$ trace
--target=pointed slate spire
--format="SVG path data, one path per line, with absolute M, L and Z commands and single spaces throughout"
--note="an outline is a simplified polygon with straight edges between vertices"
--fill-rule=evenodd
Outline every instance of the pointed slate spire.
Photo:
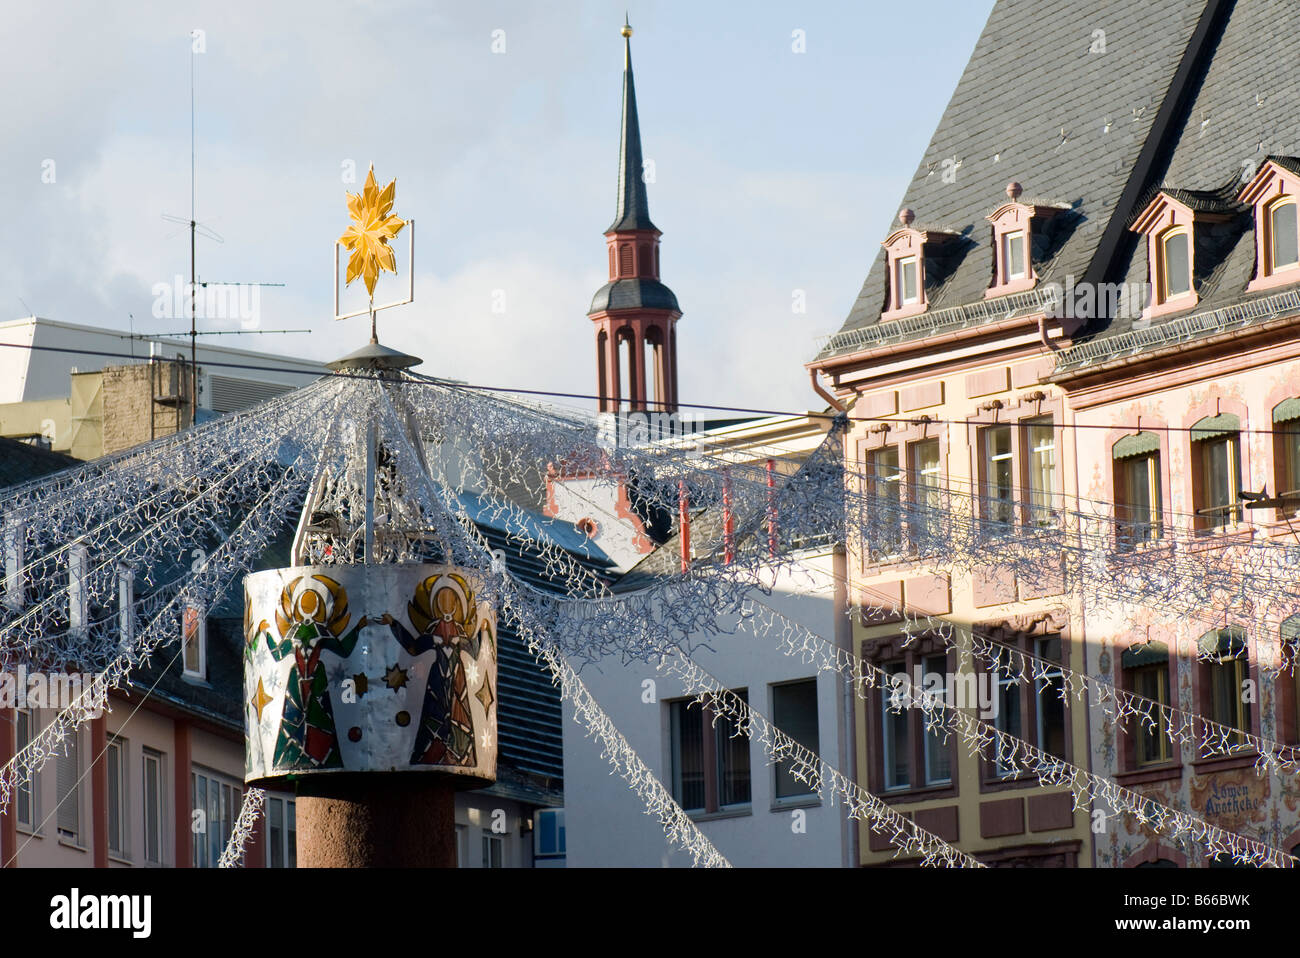
M 643 179 L 643 161 L 630 52 L 630 37 L 633 31 L 626 20 L 621 32 L 625 40 L 625 68 L 624 73 L 617 212 L 613 223 L 606 232 L 629 230 L 656 229 L 649 218 L 646 185 Z

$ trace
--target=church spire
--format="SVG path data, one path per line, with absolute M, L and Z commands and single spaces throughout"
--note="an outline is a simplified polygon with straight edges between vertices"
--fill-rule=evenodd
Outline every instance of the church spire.
M 659 260 L 660 232 L 649 219 L 630 54 L 631 27 L 625 22 L 620 31 L 625 40 L 625 65 L 618 208 L 615 221 L 605 232 L 610 280 L 595 293 L 588 313 L 596 334 L 599 411 L 676 412 L 677 404 L 676 320 L 682 315 L 674 293 L 660 281 Z
M 615 220 L 607 231 L 655 229 L 648 212 L 648 202 L 643 174 L 643 160 L 630 51 L 630 38 L 633 32 L 626 18 L 621 33 L 625 40 L 625 65 L 623 79 L 622 117 L 618 185 L 618 202 Z

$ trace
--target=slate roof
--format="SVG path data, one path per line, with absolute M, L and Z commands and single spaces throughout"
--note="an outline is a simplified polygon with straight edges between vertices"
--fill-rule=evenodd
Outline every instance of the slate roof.
M 1240 0 L 1230 5 L 1227 19 L 1198 75 L 1193 98 L 1170 139 L 1168 163 L 1160 182 L 1183 191 L 1216 191 L 1236 195 L 1264 160 L 1271 159 L 1292 172 L 1300 173 L 1300 160 L 1293 155 L 1300 150 L 1300 85 L 1296 79 L 1300 58 L 1291 39 L 1300 34 L 1300 4 L 1259 3 Z M 1193 313 L 1200 314 L 1279 293 L 1277 289 L 1248 293 L 1245 289 L 1255 270 L 1255 232 L 1251 210 L 1233 204 L 1238 213 L 1230 224 L 1212 227 L 1205 240 L 1197 236 L 1195 285 L 1199 301 Z M 1117 280 L 1140 283 L 1149 281 L 1145 244 L 1134 243 L 1130 255 L 1117 265 Z M 1121 335 L 1133 329 L 1133 320 L 1120 317 L 1098 330 L 1099 337 Z M 1204 244 L 1212 263 L 1205 269 L 1200 262 Z M 1156 325 L 1177 320 L 1173 318 L 1157 320 Z
M 649 218 L 646 184 L 643 179 L 643 161 L 630 52 L 630 38 L 625 38 L 625 62 L 621 124 L 617 211 L 613 222 L 606 232 L 656 228 Z
M 650 308 L 670 310 L 681 313 L 674 293 L 664 284 L 655 280 L 637 278 L 611 281 L 600 288 L 593 298 L 588 314 L 590 315 L 601 311 L 634 308 Z
M 75 458 L 12 439 L 0 437 L 0 487 L 8 487 L 50 474 L 82 463 Z
M 165 645 L 154 652 L 148 662 L 132 670 L 126 685 L 132 699 L 143 694 L 177 708 L 210 720 L 243 735 L 243 625 L 242 618 L 209 618 L 207 626 L 207 679 L 203 681 L 184 678 L 179 642 Z
M 945 245 L 943 262 L 926 262 L 928 312 L 982 302 L 992 277 L 991 226 L 984 217 L 1003 200 L 1008 181 L 1023 182 L 1026 193 L 1053 198 L 1069 207 L 1047 220 L 1031 255 L 1041 283 L 1104 277 L 1118 251 L 1125 261 L 1136 244 L 1125 228 L 1133 206 L 1156 179 L 1151 172 L 1160 163 L 1164 130 L 1181 128 L 1205 36 L 1212 46 L 1227 0 L 1150 0 L 1139 5 L 1128 0 L 998 0 L 949 104 L 898 207 L 911 207 L 919 220 L 941 221 L 960 232 L 960 239 Z M 887 295 L 884 250 L 878 252 L 840 333 L 876 326 Z M 1220 188 L 1232 169 L 1218 169 L 1213 176 L 1182 176 L 1188 164 L 1173 164 L 1168 182 L 1188 191 Z M 1285 30 L 1257 28 L 1256 45 L 1264 55 L 1275 56 L 1276 46 L 1257 42 L 1260 36 L 1290 36 Z M 851 337 L 840 345 L 833 337 L 821 357 L 852 350 Z M 882 241 L 896 226 L 881 223 L 875 233 Z M 916 323 L 915 337 L 925 336 L 924 322 Z

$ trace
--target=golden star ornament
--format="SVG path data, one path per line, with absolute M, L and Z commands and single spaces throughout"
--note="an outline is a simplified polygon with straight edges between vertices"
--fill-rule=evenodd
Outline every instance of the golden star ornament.
M 347 203 L 352 225 L 343 233 L 338 242 L 350 252 L 346 276 L 347 286 L 360 275 L 363 279 L 369 295 L 373 298 L 374 289 L 381 270 L 397 273 L 395 255 L 389 243 L 407 223 L 390 212 L 395 194 L 395 179 L 382 190 L 378 189 L 371 166 L 361 193 L 348 193 Z

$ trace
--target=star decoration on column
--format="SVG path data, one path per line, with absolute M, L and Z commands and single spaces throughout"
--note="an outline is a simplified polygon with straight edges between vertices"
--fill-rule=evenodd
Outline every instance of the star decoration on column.
M 480 740 L 482 747 L 487 748 L 492 747 L 492 738 L 490 730 L 484 729 L 481 735 Z
M 257 712 L 258 720 L 260 724 L 265 706 L 273 701 L 272 697 L 267 694 L 262 680 L 259 676 L 255 696 L 250 700 Z
M 384 680 L 387 687 L 395 691 L 403 688 L 407 685 L 408 677 L 408 672 L 397 665 L 392 665 L 385 673 Z
M 390 213 L 395 195 L 395 179 L 381 191 L 377 186 L 372 165 L 361 193 L 348 193 L 347 203 L 352 224 L 337 241 L 351 252 L 347 267 L 346 286 L 359 276 L 362 277 L 371 298 L 381 270 L 396 273 L 395 254 L 388 244 L 407 223 Z
M 482 704 L 486 712 L 490 711 L 494 698 L 490 683 L 490 679 L 485 679 L 484 683 L 475 695 Z
M 478 681 L 479 672 L 477 663 L 471 660 L 466 667 L 466 673 L 468 682 L 472 685 Z

